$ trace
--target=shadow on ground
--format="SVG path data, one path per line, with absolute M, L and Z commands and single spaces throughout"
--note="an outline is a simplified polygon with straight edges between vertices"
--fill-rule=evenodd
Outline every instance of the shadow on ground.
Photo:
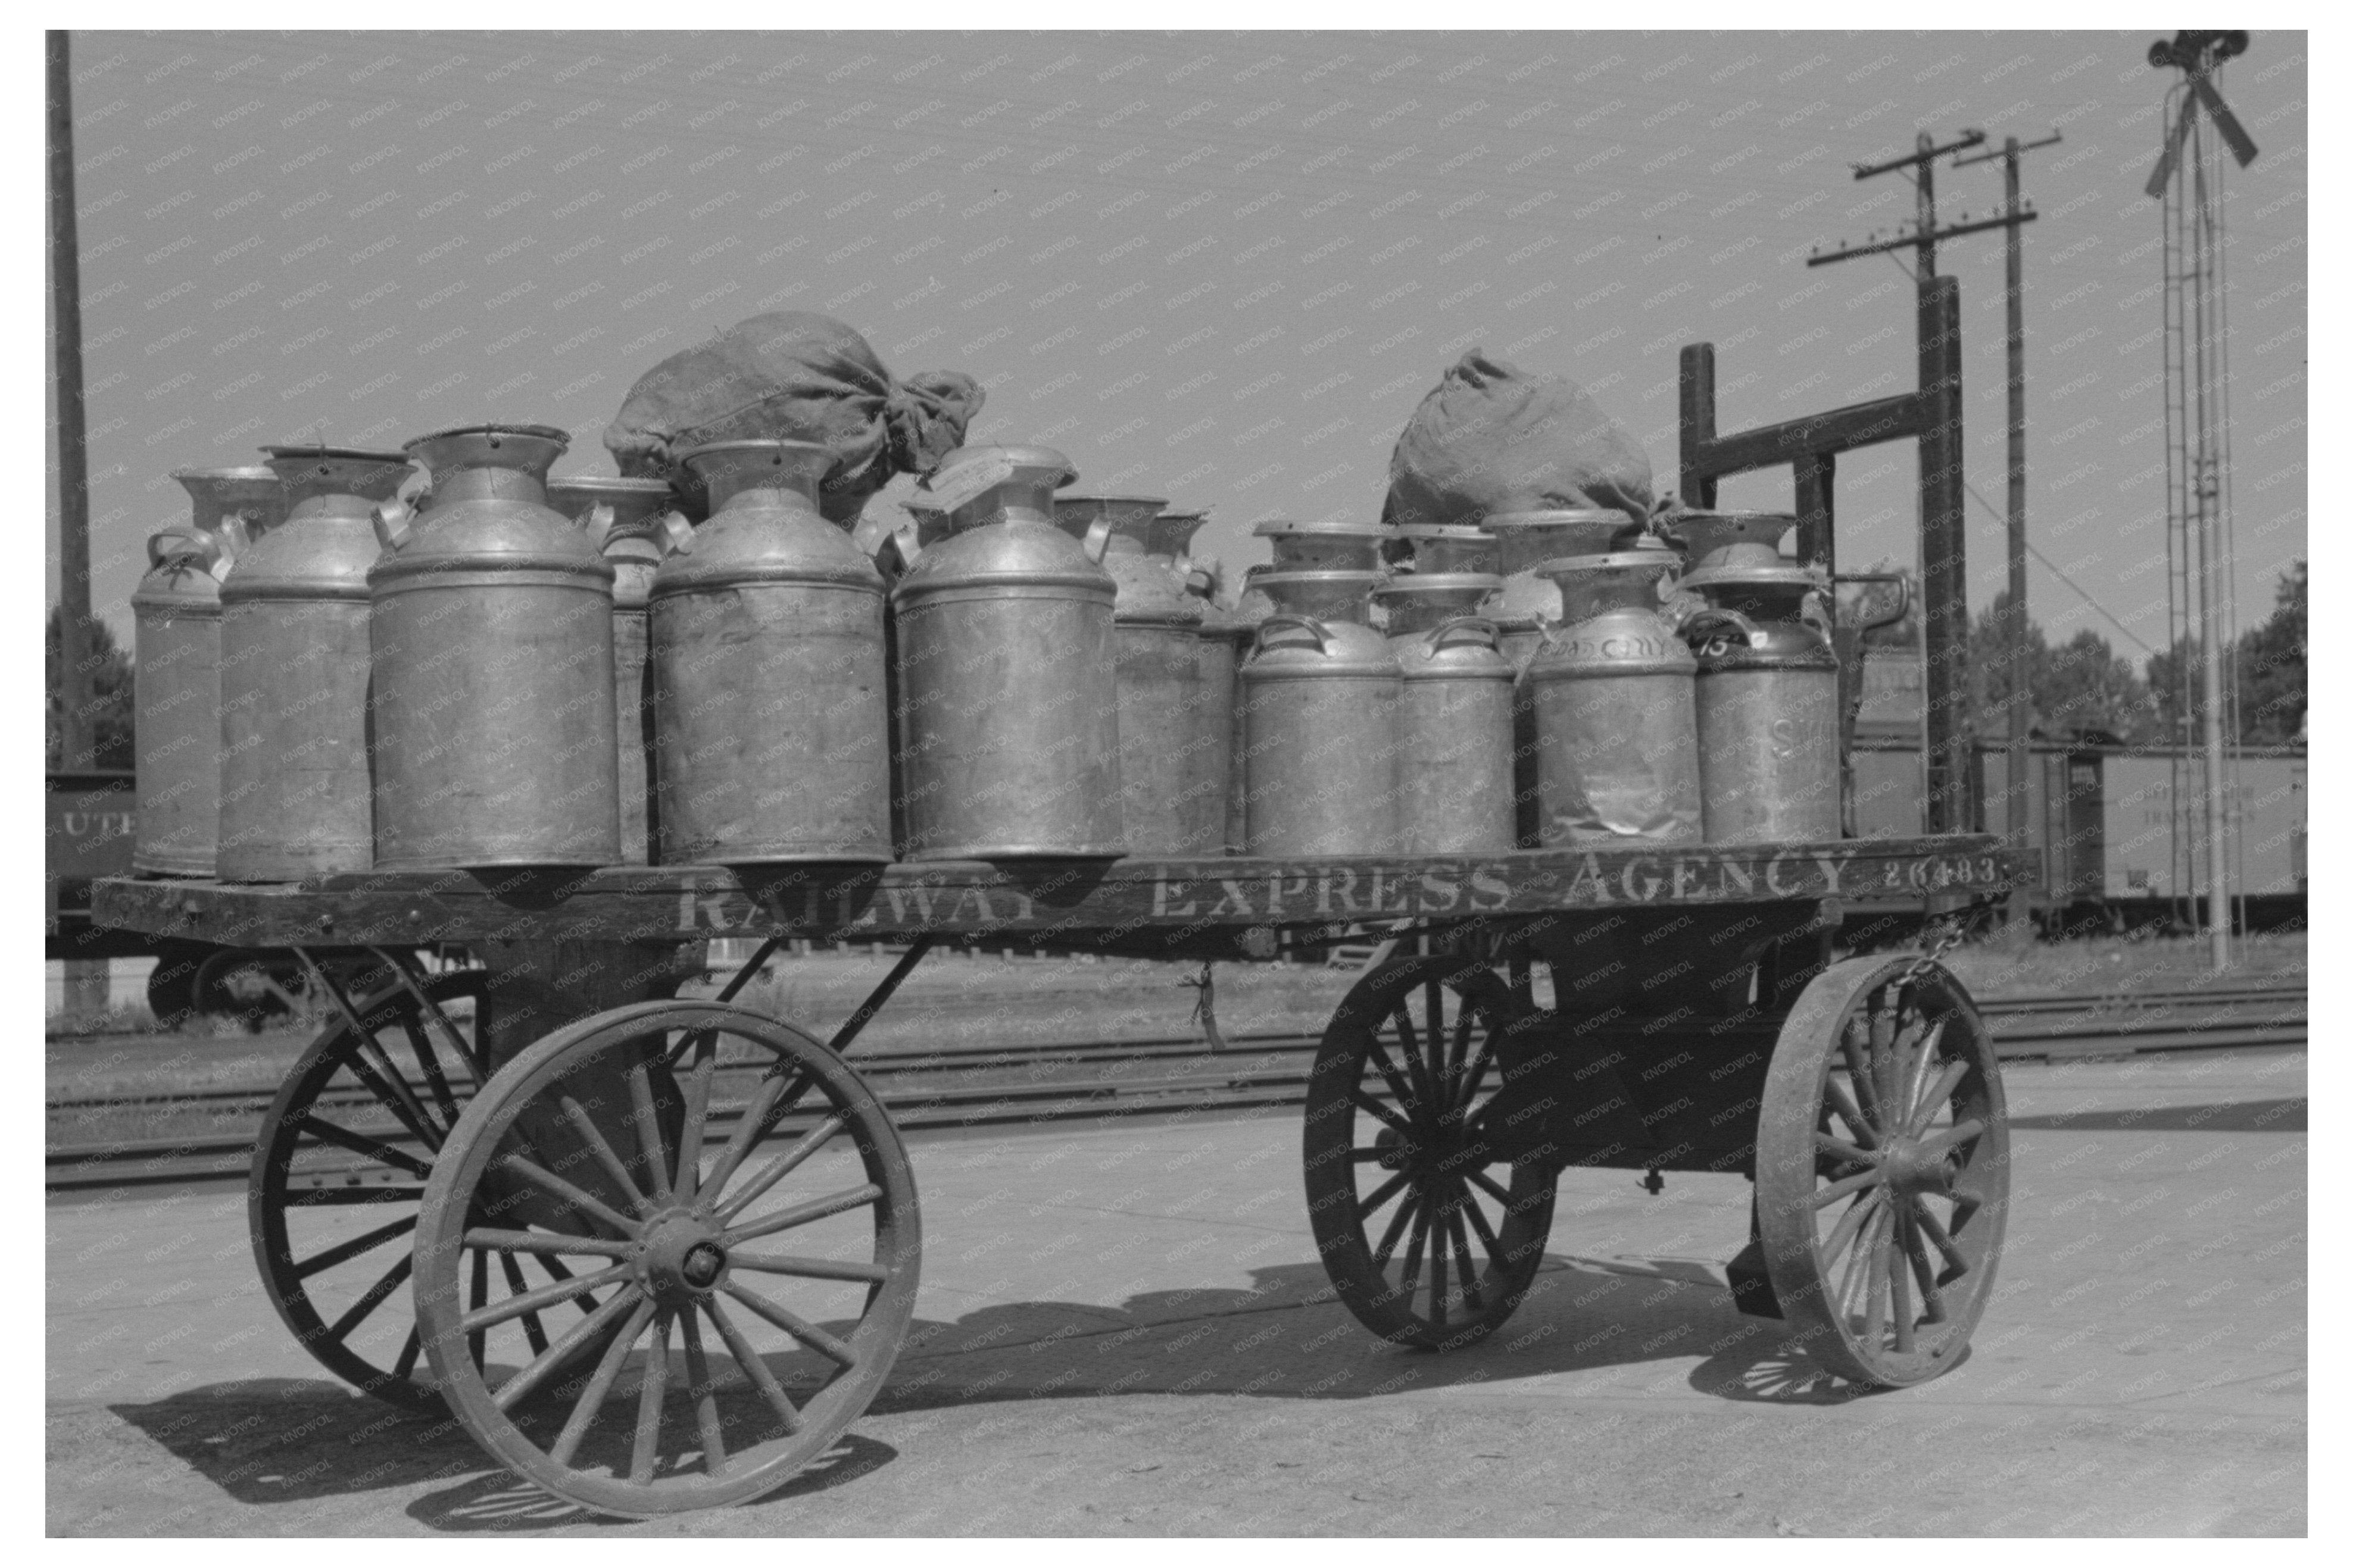
M 872 1415 L 1040 1398 L 1081 1399 L 1128 1394 L 1211 1394 L 1343 1400 L 1703 1358 L 1695 1371 L 1609 1379 L 1611 1393 L 1632 1393 L 1672 1384 L 1733 1401 L 1838 1403 L 1854 1394 L 1810 1369 L 1779 1322 L 1740 1317 L 1722 1291 L 1686 1283 L 1592 1273 L 1550 1259 L 1515 1317 L 1490 1339 L 1442 1354 L 1402 1349 L 1373 1338 L 1336 1301 L 1317 1263 L 1256 1268 L 1250 1287 L 1138 1293 L 1119 1308 L 1044 1300 L 984 1308 L 955 1321 L 919 1320 Z M 451 1533 L 533 1531 L 601 1519 L 558 1500 L 491 1462 L 455 1420 L 397 1414 L 326 1380 L 262 1380 L 200 1388 L 151 1403 L 113 1405 L 111 1412 L 238 1501 L 263 1506 L 386 1492 L 444 1482 L 406 1506 L 410 1518 Z M 788 1497 L 847 1484 L 897 1458 L 890 1446 L 853 1432 L 772 1497 Z M 716 1394 L 726 1426 L 755 1443 L 769 1422 L 765 1405 L 740 1382 Z M 786 1387 L 814 1388 L 815 1368 L 790 1355 L 769 1358 Z

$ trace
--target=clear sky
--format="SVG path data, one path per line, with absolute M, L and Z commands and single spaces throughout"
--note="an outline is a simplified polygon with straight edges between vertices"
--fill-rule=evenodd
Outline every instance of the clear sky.
M 2035 545 L 2147 644 L 2164 641 L 2164 446 L 2158 205 L 2143 195 L 2169 81 L 2145 60 L 2155 29 L 2127 34 L 76 34 L 74 63 L 98 609 L 124 633 L 145 534 L 185 511 L 173 468 L 250 462 L 265 441 L 385 444 L 473 419 L 551 422 L 575 433 L 563 471 L 611 472 L 599 436 L 633 379 L 662 357 L 754 312 L 787 307 L 834 312 L 861 330 L 893 370 L 963 369 L 988 389 L 972 440 L 1049 442 L 1072 457 L 1085 483 L 1218 508 L 1198 545 L 1236 565 L 1265 556 L 1247 524 L 1266 515 L 1377 517 L 1397 432 L 1465 347 L 1580 380 L 1646 445 L 1662 489 L 1673 484 L 1677 347 L 1714 340 L 1725 431 L 1904 390 L 1915 383 L 1911 286 L 1894 258 L 1806 268 L 1813 246 L 1890 232 L 1914 207 L 1902 175 L 1855 182 L 1850 165 L 1910 148 L 1915 130 L 2065 139 L 2026 158 L 2030 525 Z M 2220 82 L 2262 153 L 2229 182 L 2238 597 L 2242 626 L 2266 614 L 2279 567 L 2306 552 L 2306 71 L 2303 34 L 2263 33 Z M 2006 495 L 2000 237 L 1989 233 L 1943 248 L 1964 300 L 1968 481 L 1998 509 Z M 1850 454 L 1838 474 L 1841 561 L 1912 560 L 1917 508 L 1909 446 Z M 2029 573 L 2033 614 L 2059 637 L 2093 626 L 2137 660 L 2141 653 L 2039 563 Z M 1941 216 L 1986 216 L 2001 193 L 2000 163 L 1937 171 Z M 2004 581 L 2000 522 L 1971 500 L 1968 543 L 1973 609 Z M 1725 484 L 1723 505 L 1789 505 L 1785 470 Z

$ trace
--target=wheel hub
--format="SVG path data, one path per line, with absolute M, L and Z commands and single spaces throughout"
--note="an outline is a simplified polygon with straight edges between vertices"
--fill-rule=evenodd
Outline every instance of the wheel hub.
M 723 1279 L 729 1259 L 715 1230 L 690 1215 L 676 1215 L 655 1221 L 646 1235 L 638 1264 L 641 1279 L 660 1297 L 672 1299 L 706 1293 Z
M 1896 1138 L 1882 1152 L 1881 1165 L 1890 1187 L 1905 1193 L 1942 1192 L 1950 1186 L 1949 1149 L 1942 1148 L 1924 1153 L 1920 1139 Z

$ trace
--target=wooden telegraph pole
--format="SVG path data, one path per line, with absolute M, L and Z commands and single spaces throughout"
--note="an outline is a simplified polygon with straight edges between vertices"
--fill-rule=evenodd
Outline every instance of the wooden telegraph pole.
M 58 477 L 62 705 L 59 767 L 65 771 L 86 771 L 96 763 L 88 663 L 91 642 L 90 522 L 78 257 L 78 233 L 71 127 L 69 34 L 62 29 L 47 32 L 47 108 L 50 270 L 55 336 L 54 358 Z
M 1924 697 L 1927 749 L 1926 826 L 1930 833 L 1968 832 L 1975 828 L 1971 734 L 1966 721 L 1968 639 L 1958 280 L 1936 274 L 1936 246 L 1941 239 L 2034 221 L 2031 211 L 1939 226 L 1936 219 L 1933 167 L 1936 158 L 1978 146 L 1986 141 L 1982 131 L 1967 130 L 1954 142 L 1940 144 L 1921 132 L 1911 153 L 1853 170 L 1858 181 L 1892 172 L 1905 172 L 1916 186 L 1915 219 L 1911 233 L 1810 256 L 1810 267 L 1909 247 L 1917 253 L 1917 331 L 1919 389 L 1930 416 L 1920 436 L 1922 572 L 1925 609 Z
M 2007 533 L 2009 586 L 2007 626 L 2009 683 L 2004 826 L 2011 850 L 2022 857 L 2027 847 L 2026 825 L 2031 675 L 2027 649 L 2024 328 L 2022 311 L 2022 226 L 2027 210 L 2021 198 L 2019 160 L 2022 153 L 2059 143 L 2062 136 L 2055 132 L 2042 140 L 2022 145 L 2015 136 L 2006 138 L 2002 151 L 1956 160 L 1956 167 L 2002 158 L 2005 175 L 2005 218 L 2013 220 L 2007 228 L 2005 265 L 2007 325 L 2008 460 Z M 2021 930 L 2027 919 L 2031 889 L 2021 882 L 2010 890 L 2008 917 L 2014 932 Z

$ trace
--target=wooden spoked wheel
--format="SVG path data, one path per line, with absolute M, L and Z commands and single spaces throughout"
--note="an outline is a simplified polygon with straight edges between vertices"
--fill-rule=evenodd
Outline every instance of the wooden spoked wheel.
M 248 1180 L 248 1226 L 263 1286 L 281 1319 L 311 1356 L 345 1381 L 400 1408 L 433 1414 L 443 1407 L 427 1379 L 410 1296 L 411 1247 L 427 1175 L 481 1079 L 479 1042 L 487 1037 L 487 976 L 470 970 L 417 982 L 435 1007 L 421 1006 L 408 987 L 395 983 L 353 1005 L 365 1032 L 343 1020 L 325 1029 L 298 1060 L 265 1117 Z
M 605 1512 L 646 1516 L 747 1500 L 772 1490 L 828 1449 L 882 1387 L 911 1321 L 921 1256 L 917 1199 L 903 1148 L 886 1113 L 861 1079 L 826 1047 L 791 1026 L 727 1005 L 673 1001 L 618 1007 L 540 1040 L 499 1071 L 460 1121 L 427 1186 L 415 1247 L 417 1304 L 427 1359 L 457 1416 L 490 1454 L 566 1500 Z M 525 1259 L 558 1266 L 562 1280 L 522 1289 L 516 1272 Z
M 2009 1177 L 2006 1110 L 1998 1062 L 1983 1023 L 1961 984 L 1938 964 L 1874 955 L 1836 964 L 1810 983 L 1784 1024 L 1769 1067 L 1757 1142 L 1757 1219 L 1768 1275 L 1784 1312 L 1811 1355 L 1833 1373 L 1861 1384 L 1894 1387 L 1931 1379 L 1957 1363 L 1990 1295 L 2006 1219 Z
M 1493 1159 L 1467 1135 L 1473 1119 L 1501 1084 L 1504 1034 L 1523 1016 L 1504 981 L 1478 958 L 1425 957 L 1393 961 L 1366 974 L 1343 1000 L 1324 1037 L 1311 1076 L 1305 1111 L 1304 1160 L 1309 1215 L 1325 1268 L 1342 1300 L 1366 1327 L 1396 1343 L 1452 1349 L 1488 1335 L 1515 1310 L 1540 1268 L 1552 1215 L 1556 1177 L 1546 1167 Z

